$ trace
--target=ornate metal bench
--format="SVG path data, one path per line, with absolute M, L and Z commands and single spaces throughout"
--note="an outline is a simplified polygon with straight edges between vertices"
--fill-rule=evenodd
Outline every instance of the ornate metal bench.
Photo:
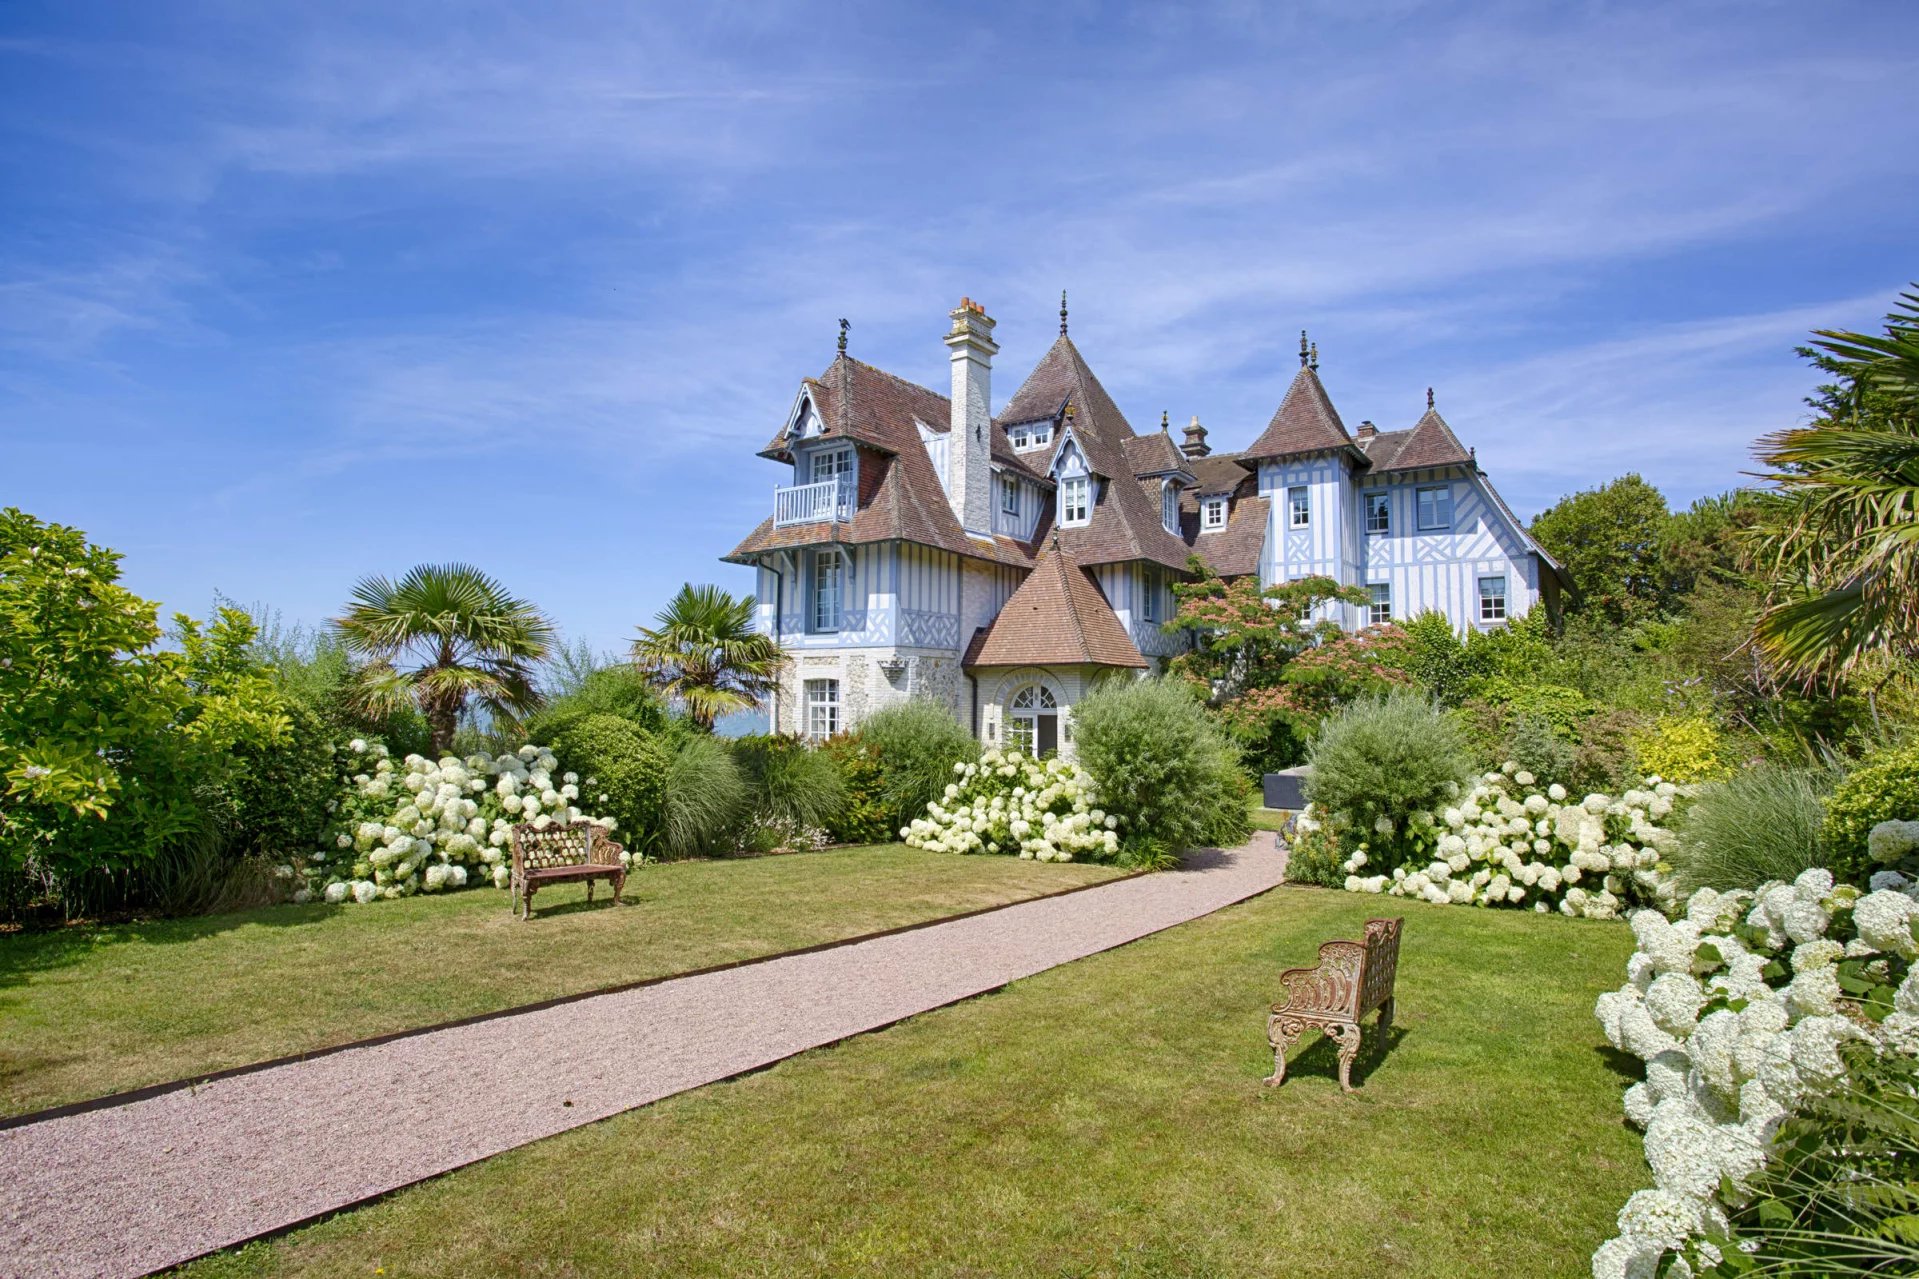
M 585 881 L 588 901 L 592 900 L 594 880 L 601 879 L 612 881 L 615 904 L 619 903 L 627 872 L 620 859 L 623 847 L 590 822 L 540 825 L 522 823 L 512 830 L 511 907 L 522 920 L 530 917 L 532 895 L 542 886 L 555 883 Z
M 1391 1025 L 1394 1009 L 1394 980 L 1403 918 L 1368 920 L 1363 942 L 1340 940 L 1324 942 L 1319 948 L 1320 963 L 1315 967 L 1290 969 L 1279 975 L 1286 999 L 1274 1005 L 1268 1020 L 1268 1039 L 1274 1050 L 1275 1072 L 1262 1082 L 1274 1087 L 1284 1082 L 1286 1053 L 1308 1029 L 1316 1029 L 1338 1043 L 1339 1082 L 1342 1091 L 1351 1092 L 1350 1068 L 1362 1045 L 1361 1020 L 1376 1007 L 1380 1012 L 1377 1028 L 1382 1037 Z

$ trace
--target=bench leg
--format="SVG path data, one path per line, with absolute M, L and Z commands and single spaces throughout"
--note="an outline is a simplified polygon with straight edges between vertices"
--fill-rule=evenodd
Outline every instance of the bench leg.
M 622 894 L 626 876 L 624 872 L 618 872 L 612 878 L 615 905 L 622 904 Z
M 1286 1054 L 1296 1043 L 1305 1029 L 1301 1023 L 1291 1019 L 1274 1016 L 1269 1018 L 1268 1038 L 1274 1052 L 1274 1073 L 1262 1081 L 1266 1086 L 1277 1087 L 1284 1082 L 1286 1065 Z
M 520 917 L 523 922 L 530 919 L 532 897 L 536 890 L 533 884 L 529 883 L 523 888 L 522 903 L 522 912 Z
M 593 900 L 594 886 L 595 880 L 589 877 L 586 881 L 586 900 L 589 905 Z
M 1392 1023 L 1395 1009 L 1393 997 L 1389 997 L 1381 1006 L 1377 1027 L 1382 1039 L 1390 1028 Z
M 1325 1033 L 1338 1043 L 1339 1082 L 1342 1092 L 1349 1093 L 1354 1091 L 1350 1081 L 1351 1066 L 1361 1048 L 1362 1030 L 1356 1023 L 1327 1024 L 1324 1028 Z

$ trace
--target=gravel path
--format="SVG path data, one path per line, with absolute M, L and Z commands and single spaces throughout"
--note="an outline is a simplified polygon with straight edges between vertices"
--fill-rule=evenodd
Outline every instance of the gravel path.
M 1285 861 L 1270 834 L 1235 851 L 1199 854 L 1181 871 L 1145 876 L 833 949 L 785 957 L 283 1065 L 112 1107 L 0 1131 L 0 1272 L 10 1276 L 138 1276 L 314 1217 L 518 1146 L 951 1003 L 1198 917 L 1278 884 Z M 477 1094 L 499 1099 L 490 1107 L 464 1100 Z

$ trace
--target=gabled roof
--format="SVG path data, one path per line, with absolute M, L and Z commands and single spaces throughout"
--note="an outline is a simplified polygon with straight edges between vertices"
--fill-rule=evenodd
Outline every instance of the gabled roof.
M 1143 668 L 1148 665 L 1089 572 L 1071 562 L 1056 539 L 1042 549 L 1032 569 L 989 626 L 976 633 L 963 660 L 963 666 L 1096 665 Z
M 1214 453 L 1205 457 L 1188 459 L 1188 468 L 1197 482 L 1191 495 L 1183 495 L 1183 506 L 1191 507 L 1190 496 L 1218 496 L 1232 494 L 1242 489 L 1249 494 L 1256 492 L 1256 472 L 1249 469 L 1242 460 L 1244 455 L 1236 453 Z
M 1123 448 L 1132 474 L 1140 477 L 1170 473 L 1192 474 L 1186 457 L 1172 440 L 1169 434 L 1163 429 L 1145 436 L 1135 436 L 1124 441 Z
M 1203 530 L 1197 505 L 1182 511 L 1182 529 L 1194 552 L 1211 571 L 1222 577 L 1256 575 L 1266 540 L 1269 503 L 1265 498 L 1244 495 L 1233 502 L 1226 528 L 1209 532 Z
M 1312 367 L 1302 367 L 1290 386 L 1276 412 L 1259 438 L 1243 455 L 1247 459 L 1276 458 L 1338 449 L 1352 445 L 1353 440 Z
M 1459 466 L 1475 466 L 1474 458 L 1435 409 L 1429 407 L 1413 428 L 1404 431 L 1383 432 L 1359 443 L 1376 473 Z
M 1052 419 L 1071 432 L 1092 471 L 1105 479 L 1087 526 L 1060 529 L 1061 544 L 1074 562 L 1083 565 L 1140 559 L 1182 569 L 1189 551 L 1183 542 L 1163 527 L 1157 502 L 1150 500 L 1134 480 L 1137 472 L 1129 458 L 1129 442 L 1139 438 L 1068 337 L 1061 335 L 1023 383 L 996 420 L 1003 425 Z

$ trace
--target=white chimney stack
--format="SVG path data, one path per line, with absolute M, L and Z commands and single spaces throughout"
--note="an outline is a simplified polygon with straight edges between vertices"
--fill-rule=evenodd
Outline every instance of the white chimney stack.
M 990 336 L 995 324 L 980 304 L 964 297 L 959 307 L 951 312 L 952 328 L 944 340 L 951 352 L 951 411 L 947 466 L 949 499 L 964 531 L 990 536 L 992 527 L 990 438 L 991 424 L 990 389 L 991 358 L 999 349 Z

